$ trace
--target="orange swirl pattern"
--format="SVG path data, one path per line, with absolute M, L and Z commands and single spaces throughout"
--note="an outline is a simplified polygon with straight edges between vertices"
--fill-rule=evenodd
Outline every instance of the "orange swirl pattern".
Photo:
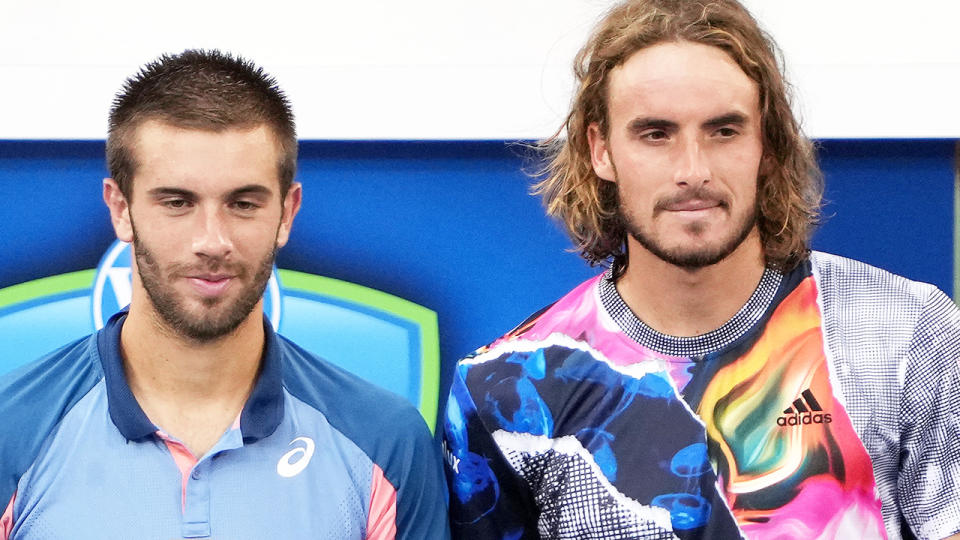
M 808 277 L 778 306 L 758 340 L 746 354 L 718 371 L 708 385 L 697 410 L 706 425 L 710 457 L 718 474 L 718 486 L 740 526 L 750 538 L 885 538 L 884 529 L 870 460 L 841 403 L 834 396 L 825 354 L 815 280 Z M 815 406 L 801 400 L 799 408 L 794 403 L 805 395 L 815 396 Z

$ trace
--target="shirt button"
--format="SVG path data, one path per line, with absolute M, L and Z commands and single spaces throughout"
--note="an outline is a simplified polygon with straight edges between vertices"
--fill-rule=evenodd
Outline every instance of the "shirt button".
M 196 469 L 192 472 L 191 477 L 195 480 L 199 480 L 201 477 L 201 472 L 198 470 Z

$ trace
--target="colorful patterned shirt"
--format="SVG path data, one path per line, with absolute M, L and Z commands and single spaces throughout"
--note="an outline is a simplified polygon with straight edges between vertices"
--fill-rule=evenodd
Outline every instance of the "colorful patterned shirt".
M 768 268 L 751 298 L 731 320 L 708 334 L 684 339 L 660 334 L 634 317 L 607 275 L 591 279 L 496 342 L 458 363 L 445 418 L 444 446 L 454 538 L 519 539 L 801 538 L 805 539 L 942 538 L 960 531 L 960 310 L 934 286 L 913 282 L 861 263 L 816 252 L 806 263 L 784 275 Z

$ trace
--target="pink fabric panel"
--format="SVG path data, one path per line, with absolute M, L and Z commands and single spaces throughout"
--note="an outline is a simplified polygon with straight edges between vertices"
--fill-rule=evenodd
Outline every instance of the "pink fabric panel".
M 371 486 L 371 493 L 368 516 L 366 540 L 394 540 L 396 536 L 397 498 L 396 489 L 385 477 L 382 470 L 378 465 L 374 464 L 372 473 Z
M 185 500 L 187 483 L 192 469 L 197 462 L 197 459 L 185 445 L 163 432 L 158 430 L 156 434 L 163 440 L 171 454 L 178 469 L 181 475 L 181 500 L 182 510 L 185 509 Z
M 0 518 L 0 540 L 8 540 L 13 528 L 13 508 L 16 497 L 16 493 L 14 493 L 5 510 Z

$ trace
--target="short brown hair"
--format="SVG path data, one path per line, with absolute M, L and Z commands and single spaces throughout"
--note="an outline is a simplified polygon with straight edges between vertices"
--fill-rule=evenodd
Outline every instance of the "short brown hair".
M 281 194 L 285 195 L 291 184 L 296 171 L 297 147 L 295 124 L 289 101 L 274 79 L 248 60 L 215 50 L 187 50 L 177 55 L 163 55 L 146 65 L 135 75 L 127 79 L 113 102 L 109 116 L 109 126 L 106 150 L 108 171 L 128 201 L 132 192 L 132 181 L 138 165 L 131 148 L 132 139 L 137 127 L 147 120 L 156 120 L 182 128 L 218 131 L 230 128 L 251 128 L 264 123 L 272 129 L 280 148 L 278 168 Z
M 593 170 L 587 136 L 588 126 L 596 122 L 605 138 L 608 134 L 607 90 L 610 72 L 639 50 L 662 42 L 688 41 L 717 47 L 729 54 L 750 79 L 759 85 L 763 149 L 769 172 L 758 177 L 758 227 L 767 264 L 785 271 L 794 267 L 809 254 L 808 241 L 819 218 L 823 182 L 810 141 L 804 137 L 793 114 L 783 74 L 781 56 L 773 40 L 759 26 L 746 9 L 734 0 L 629 0 L 613 8 L 600 22 L 575 59 L 574 70 L 578 86 L 566 123 L 566 138 L 560 131 L 541 145 L 546 154 L 545 178 L 534 186 L 534 193 L 542 195 L 548 214 L 563 221 L 580 254 L 593 265 L 611 260 L 615 276 L 626 268 L 626 229 L 617 211 L 619 203 L 616 184 L 599 179 Z

